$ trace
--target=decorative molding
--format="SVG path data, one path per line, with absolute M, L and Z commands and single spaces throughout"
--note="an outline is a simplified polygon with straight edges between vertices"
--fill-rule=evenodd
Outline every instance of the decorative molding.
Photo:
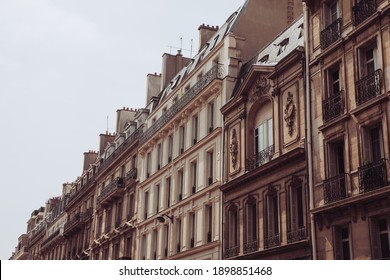
M 260 76 L 256 81 L 254 87 L 252 88 L 252 92 L 251 96 L 249 100 L 250 102 L 254 102 L 258 100 L 262 96 L 270 92 L 271 86 L 268 80 L 268 79 L 263 76 Z
M 288 132 L 290 136 L 292 136 L 294 132 L 294 127 L 296 116 L 296 107 L 293 100 L 293 94 L 290 92 L 288 92 L 287 103 L 285 108 L 284 113 L 285 114 L 284 119 L 288 128 Z
M 237 133 L 235 127 L 232 131 L 231 142 L 230 147 L 231 159 L 232 165 L 235 171 L 237 169 L 238 155 L 238 146 Z

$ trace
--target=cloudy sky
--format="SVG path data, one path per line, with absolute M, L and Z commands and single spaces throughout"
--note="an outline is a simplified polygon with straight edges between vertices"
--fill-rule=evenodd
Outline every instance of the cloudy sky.
M 17 238 L 26 231 L 26 223 L 32 211 L 43 205 L 48 198 L 60 195 L 63 183 L 73 181 L 81 174 L 83 152 L 98 149 L 98 134 L 106 131 L 108 118 L 108 129 L 112 132 L 115 125 L 116 110 L 123 107 L 137 108 L 145 105 L 146 74 L 161 71 L 161 57 L 164 52 L 176 54 L 178 48 L 182 47 L 184 55 L 190 56 L 191 42 L 193 38 L 193 55 L 198 46 L 198 28 L 201 23 L 221 26 L 232 12 L 244 4 L 245 0 L 138 0 L 0 0 L 0 143 L 2 158 L 0 165 L 0 207 L 1 229 L 0 259 L 8 259 L 17 244 Z

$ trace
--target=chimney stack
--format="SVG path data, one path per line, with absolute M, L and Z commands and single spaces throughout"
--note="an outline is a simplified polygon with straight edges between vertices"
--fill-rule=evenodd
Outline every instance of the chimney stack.
M 161 76 L 161 72 L 159 75 L 156 73 L 152 74 L 148 74 L 147 77 L 147 88 L 146 103 L 144 104 L 148 104 L 152 98 L 153 97 L 158 96 L 161 90 L 161 80 L 162 82 Z
M 216 27 L 203 24 L 201 25 L 200 25 L 198 29 L 199 31 L 199 52 L 203 46 L 214 36 L 219 29 L 219 28 L 217 25 Z
M 191 58 L 184 57 L 181 53 L 181 50 L 178 50 L 178 53 L 175 55 L 164 53 L 162 57 L 162 63 L 161 84 L 161 90 L 165 88 L 175 76 L 191 59 Z
M 91 151 L 91 150 L 87 152 L 84 152 L 84 158 L 83 167 L 83 171 L 87 171 L 90 165 L 94 163 L 96 161 L 97 155 L 98 155 L 96 151 Z
M 115 138 L 115 134 L 114 134 L 104 133 L 106 134 L 101 134 L 99 135 L 100 139 L 99 152 L 101 156 L 104 152 L 104 151 L 108 144 L 113 142 Z

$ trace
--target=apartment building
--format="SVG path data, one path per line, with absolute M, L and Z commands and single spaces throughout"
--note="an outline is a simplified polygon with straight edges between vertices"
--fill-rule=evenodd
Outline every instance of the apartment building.
M 309 238 L 308 201 L 308 186 L 306 178 L 305 126 L 304 71 L 304 46 L 303 17 L 301 17 L 277 36 L 250 61 L 242 67 L 240 78 L 231 98 L 222 109 L 225 122 L 224 135 L 224 182 L 221 187 L 223 199 L 222 215 L 223 233 L 223 259 L 311 259 Z
M 221 259 L 221 248 L 222 233 L 221 222 L 221 203 L 220 188 L 223 176 L 223 118 L 220 110 L 232 94 L 242 63 L 247 61 L 263 46 L 301 12 L 301 4 L 297 1 L 247 1 L 244 5 L 230 16 L 221 27 L 200 26 L 200 50 L 192 59 L 185 59 L 187 64 L 166 81 L 166 65 L 181 63 L 184 59 L 180 53 L 175 56 L 163 55 L 162 90 L 149 107 L 150 113 L 146 122 L 146 128 L 140 140 L 139 149 L 140 171 L 139 178 L 137 215 L 140 221 L 137 228 L 137 251 L 136 255 L 138 259 Z M 285 21 L 281 20 L 274 13 L 279 14 Z
M 362 1 L 348 0 L 336 1 L 305 1 L 307 6 L 306 12 L 308 36 L 307 45 L 308 78 L 310 82 L 310 116 L 312 128 L 313 155 L 310 159 L 313 169 L 311 213 L 315 222 L 315 237 L 313 241 L 314 257 L 320 259 L 386 259 L 390 257 L 389 242 L 390 238 L 390 187 L 389 183 L 390 169 L 389 163 L 390 153 L 389 131 L 390 127 L 390 105 L 389 101 L 390 87 L 390 31 L 389 27 L 390 3 L 386 0 L 366 0 Z

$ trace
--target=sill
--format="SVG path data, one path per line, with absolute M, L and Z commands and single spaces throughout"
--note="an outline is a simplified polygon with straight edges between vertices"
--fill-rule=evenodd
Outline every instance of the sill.
M 357 115 L 363 112 L 366 112 L 367 109 L 378 104 L 383 102 L 389 98 L 390 91 L 389 93 L 381 94 L 369 100 L 358 106 L 350 111 L 352 115 Z
M 337 124 L 344 121 L 349 119 L 350 115 L 349 113 L 345 113 L 325 123 L 318 128 L 321 131 L 327 130 L 330 127 L 332 127 Z

